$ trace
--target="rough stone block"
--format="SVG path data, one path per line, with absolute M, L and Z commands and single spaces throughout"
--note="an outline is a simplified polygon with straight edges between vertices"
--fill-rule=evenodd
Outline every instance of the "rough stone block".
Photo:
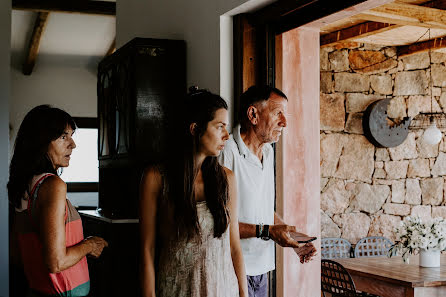
M 394 91 L 394 96 L 411 95 L 423 95 L 427 94 L 428 81 L 426 74 L 424 70 L 419 70 L 415 71 L 411 71 L 401 72 L 396 73 Z
M 388 59 L 383 53 L 376 51 L 363 50 L 363 51 L 354 50 L 349 52 L 349 60 L 351 69 L 356 72 L 361 73 L 372 74 L 385 72 L 392 68 L 397 67 L 398 63 L 395 59 Z
M 433 64 L 431 68 L 432 74 L 432 81 L 434 86 L 441 87 L 446 87 L 446 67 L 441 64 Z
M 364 43 L 363 48 L 364 50 L 373 51 L 379 51 L 385 47 L 379 44 L 365 43 Z
M 431 59 L 432 63 L 441 63 L 446 62 L 446 55 L 445 53 L 437 52 L 432 52 L 431 55 Z
M 413 205 L 420 205 L 421 203 L 421 190 L 420 186 L 419 181 L 418 179 L 406 179 L 406 196 L 405 203 Z
M 398 64 L 397 69 L 398 71 L 396 72 L 402 72 L 404 69 L 404 63 L 400 60 L 398 60 Z
M 381 215 L 375 217 L 372 222 L 370 228 L 368 235 L 369 236 L 383 236 L 388 238 L 392 241 L 396 241 L 396 238 L 394 230 L 399 224 L 401 220 L 402 219 L 398 216 L 389 215 L 385 214 L 381 214 Z
M 389 147 L 389 152 L 392 160 L 396 161 L 406 159 L 414 159 L 418 157 L 418 153 L 416 149 L 416 147 L 415 134 L 410 132 L 404 142 L 398 146 L 390 148 Z
M 429 158 L 430 165 L 431 171 L 433 167 L 436 160 L 435 158 Z
M 362 184 L 358 184 L 356 187 L 353 200 L 351 201 L 350 206 L 353 210 L 363 211 L 371 214 L 375 213 L 380 210 L 382 206 L 390 194 L 390 190 L 388 186 L 384 185 L 376 185 Z
M 386 97 L 373 94 L 369 95 L 361 93 L 349 93 L 347 94 L 346 95 L 346 107 L 347 113 L 356 113 L 365 111 L 368 106 L 369 105 L 374 102 L 378 100 L 384 99 Z
M 370 77 L 371 86 L 373 90 L 377 93 L 387 95 L 389 95 L 393 93 L 392 86 L 392 79 L 390 75 L 374 75 Z
M 381 161 L 376 161 L 375 164 L 375 168 L 378 168 L 383 169 L 384 167 L 384 163 Z
M 361 46 L 361 44 L 356 42 L 340 42 L 342 43 L 338 43 L 333 46 L 337 50 L 346 48 L 348 49 L 352 49 L 357 48 Z
M 442 112 L 442 109 L 439 103 L 440 102 L 435 99 L 437 98 L 433 98 L 431 102 L 432 102 L 432 112 Z
M 345 98 L 343 94 L 328 94 L 320 93 L 320 130 L 337 131 L 343 131 L 345 124 L 345 113 L 344 102 Z
M 322 70 L 329 71 L 330 69 L 330 65 L 328 56 L 329 52 L 333 51 L 333 49 L 329 47 L 324 47 L 320 49 L 320 69 Z
M 349 70 L 348 50 L 338 50 L 340 51 L 335 51 L 330 53 L 329 56 L 331 70 L 337 72 L 341 72 Z
M 433 218 L 437 217 L 441 217 L 445 219 L 446 219 L 446 206 L 435 206 L 437 207 L 432 207 L 432 216 Z
M 403 160 L 401 161 L 391 161 L 385 162 L 385 169 L 387 174 L 387 178 L 390 179 L 401 179 L 406 178 L 407 174 L 408 165 L 408 161 L 407 160 Z
M 387 57 L 394 58 L 397 56 L 397 51 L 396 47 L 389 47 L 384 49 L 384 52 Z
M 410 96 L 408 99 L 407 108 L 408 106 L 408 116 L 413 118 L 414 117 L 421 112 L 431 112 L 431 98 L 428 96 Z
M 429 53 L 427 52 L 426 52 L 418 54 L 412 55 L 402 58 L 402 60 L 404 64 L 404 70 L 425 69 L 429 67 L 430 63 L 429 57 Z
M 385 148 L 377 148 L 376 151 L 375 155 L 376 161 L 389 161 L 390 159 L 390 157 L 387 149 Z
M 387 107 L 387 114 L 389 118 L 397 119 L 401 119 L 405 117 L 406 117 L 406 106 L 405 99 L 403 96 L 399 96 L 392 99 L 391 99 L 388 106 Z
M 386 72 L 387 74 L 391 75 L 393 81 L 395 74 L 396 73 L 400 71 L 398 68 L 399 67 L 394 67 L 396 68 L 393 68 Z
M 350 73 L 334 73 L 335 87 L 335 92 L 364 92 L 369 91 L 370 85 L 369 77 L 365 75 Z
M 439 151 L 444 152 L 446 152 L 446 143 L 444 135 L 442 139 L 440 142 L 439 147 Z
M 329 215 L 338 214 L 343 213 L 349 204 L 350 198 L 350 192 L 345 189 L 344 181 L 333 179 L 331 179 L 326 187 L 326 191 L 321 194 L 321 209 Z
M 374 147 L 363 135 L 346 135 L 346 140 L 344 143 L 345 148 L 342 155 L 340 156 L 337 170 L 334 176 L 341 179 L 352 180 L 356 180 L 370 183 L 374 168 Z
M 333 177 L 336 171 L 338 162 L 345 142 L 345 136 L 337 134 L 330 134 L 326 135 L 321 135 L 320 147 L 321 169 L 321 173 L 322 177 Z
M 367 236 L 369 229 L 371 220 L 366 214 L 360 213 L 350 213 L 341 215 L 342 225 L 342 235 L 341 237 L 346 239 L 352 243 L 357 243 L 358 240 L 366 236 Z
M 411 209 L 410 205 L 404 204 L 387 203 L 383 205 L 383 209 L 386 214 L 394 215 L 405 216 L 410 214 Z
M 381 168 L 375 168 L 375 170 L 373 176 L 374 179 L 385 179 L 387 175 L 385 170 Z
M 428 220 L 432 218 L 431 213 L 431 206 L 429 205 L 419 205 L 412 207 L 412 208 L 410 216 L 418 216 L 423 220 Z
M 432 96 L 436 96 L 437 97 L 441 96 L 442 90 L 441 88 L 437 87 L 433 87 L 432 90 Z
M 405 182 L 403 181 L 393 181 L 392 183 L 391 190 L 392 188 L 391 197 L 391 202 L 396 203 L 404 203 L 406 194 L 405 187 Z
M 444 152 L 440 152 L 432 168 L 432 172 L 431 170 L 433 176 L 439 176 L 446 175 L 446 155 Z
M 443 91 L 440 97 L 439 101 L 440 103 L 441 108 L 442 106 L 443 112 L 446 112 L 446 92 Z
M 321 210 L 320 212 L 321 218 L 321 238 L 334 237 L 339 237 L 341 236 L 341 232 L 340 228 L 336 225 L 330 217 Z
M 393 182 L 392 180 L 384 179 L 374 179 L 373 181 L 373 185 L 385 185 L 390 186 L 394 183 Z
M 414 159 L 409 161 L 409 165 L 407 175 L 407 177 L 411 178 L 422 177 L 430 177 L 430 174 L 429 159 Z
M 320 82 L 321 92 L 326 93 L 332 93 L 333 91 L 334 86 L 334 82 L 332 78 L 332 73 L 328 71 L 321 71 L 320 74 Z
M 428 178 L 420 181 L 421 186 L 422 196 L 422 204 L 425 205 L 440 205 L 443 199 L 443 190 L 444 182 L 443 177 L 439 177 L 435 178 Z
M 348 115 L 347 120 L 345 127 L 345 131 L 349 133 L 355 134 L 359 134 L 364 135 L 362 123 L 363 114 L 361 113 L 353 113 Z

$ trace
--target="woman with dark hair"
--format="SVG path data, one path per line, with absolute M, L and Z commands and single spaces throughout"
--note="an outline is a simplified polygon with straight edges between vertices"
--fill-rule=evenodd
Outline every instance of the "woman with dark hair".
M 236 183 L 232 172 L 218 163 L 217 158 L 229 137 L 226 127 L 228 123 L 227 104 L 221 97 L 204 90 L 199 90 L 187 95 L 184 106 L 179 108 L 181 121 L 176 125 L 180 130 L 171 138 L 172 142 L 170 146 L 174 153 L 170 154 L 168 162 L 163 166 L 146 168 L 141 182 L 140 219 L 142 254 L 142 296 L 172 297 L 177 296 L 213 296 L 224 297 L 247 296 L 246 275 L 241 251 L 238 227 Z
M 69 114 L 62 110 L 45 105 L 41 105 L 32 109 L 25 117 L 19 129 L 15 143 L 14 151 L 10 166 L 10 176 L 8 184 L 8 197 L 15 210 L 13 221 L 13 230 L 11 236 L 16 242 L 20 251 L 20 257 L 30 290 L 27 296 L 86 296 L 89 292 L 89 276 L 86 256 L 99 257 L 107 243 L 102 238 L 94 237 L 84 239 L 81 219 L 76 210 L 66 198 L 66 185 L 58 175 L 58 169 L 69 165 L 71 152 L 76 146 L 72 138 L 74 132 L 76 128 L 75 122 Z

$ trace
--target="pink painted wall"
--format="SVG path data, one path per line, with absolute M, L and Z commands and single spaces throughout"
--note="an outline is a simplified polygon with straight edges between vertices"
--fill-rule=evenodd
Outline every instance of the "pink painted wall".
M 319 237 L 315 244 L 320 251 L 320 172 L 319 101 L 319 29 L 300 27 L 283 34 L 277 39 L 279 43 L 277 48 L 283 50 L 276 56 L 277 86 L 281 88 L 288 97 L 288 125 L 278 146 L 277 166 L 278 172 L 278 187 L 277 212 L 283 216 L 285 222 L 296 226 L 299 231 Z M 293 249 L 284 249 L 277 247 L 277 293 L 279 297 L 289 297 L 293 296 L 304 297 L 320 297 L 320 258 L 319 254 L 311 263 L 301 264 Z

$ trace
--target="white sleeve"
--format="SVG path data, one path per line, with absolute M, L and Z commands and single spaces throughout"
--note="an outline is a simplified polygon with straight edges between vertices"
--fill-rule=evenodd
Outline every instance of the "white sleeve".
M 233 162 L 233 154 L 231 150 L 225 148 L 220 154 L 218 157 L 218 160 L 220 164 L 221 165 L 228 168 L 228 169 L 233 170 L 234 167 Z

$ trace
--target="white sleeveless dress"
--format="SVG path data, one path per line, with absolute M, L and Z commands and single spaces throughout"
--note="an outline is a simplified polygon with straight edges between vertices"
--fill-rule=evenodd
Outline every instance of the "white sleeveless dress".
M 197 239 L 188 241 L 172 242 L 167 246 L 163 247 L 158 253 L 159 257 L 158 267 L 156 275 L 156 297 L 178 297 L 182 296 L 193 297 L 239 297 L 239 292 L 238 283 L 232 262 L 230 246 L 229 226 L 219 239 L 214 237 L 214 221 L 211 213 L 207 206 L 206 201 L 197 203 L 197 213 L 199 221 L 201 237 L 201 242 Z

